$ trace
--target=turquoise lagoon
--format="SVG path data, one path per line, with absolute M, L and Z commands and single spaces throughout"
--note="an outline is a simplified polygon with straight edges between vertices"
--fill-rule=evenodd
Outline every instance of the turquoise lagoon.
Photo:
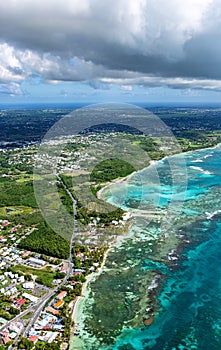
M 79 327 L 81 340 L 85 343 L 81 349 L 130 350 L 152 349 L 157 350 L 187 350 L 191 349 L 206 350 L 221 350 L 221 344 L 221 151 L 220 145 L 215 148 L 197 151 L 164 159 L 138 173 L 134 173 L 123 182 L 112 185 L 104 190 L 102 196 L 105 200 L 132 212 L 132 225 L 129 235 L 117 246 L 111 250 L 103 273 L 91 284 L 89 297 L 84 301 L 84 322 Z M 154 315 L 154 322 L 149 326 L 144 326 L 143 321 Z M 74 338 L 70 349 L 77 349 Z

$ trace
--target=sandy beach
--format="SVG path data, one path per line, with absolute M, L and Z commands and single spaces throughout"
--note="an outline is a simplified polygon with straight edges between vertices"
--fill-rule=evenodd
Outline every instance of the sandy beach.
M 102 200 L 102 192 L 107 188 L 112 185 L 119 183 L 121 183 L 127 180 L 127 179 L 134 173 L 130 174 L 127 176 L 123 178 L 119 178 L 110 182 L 109 182 L 96 193 L 98 194 L 96 194 L 98 199 Z
M 115 184 L 124 182 L 128 180 L 128 178 L 129 178 L 140 171 L 143 171 L 145 169 L 155 165 L 157 161 L 153 160 L 150 160 L 149 165 L 144 167 L 144 168 L 133 172 L 125 177 L 121 178 L 118 178 L 114 180 L 109 182 L 96 193 L 98 199 L 102 200 L 102 192 L 107 188 L 110 186 Z

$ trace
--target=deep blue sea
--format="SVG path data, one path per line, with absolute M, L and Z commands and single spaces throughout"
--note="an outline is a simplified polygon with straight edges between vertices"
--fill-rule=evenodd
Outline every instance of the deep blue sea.
M 99 349 L 124 350 L 140 350 L 144 349 L 161 350 L 221 350 L 221 145 L 216 148 L 197 151 L 178 156 L 167 158 L 144 170 L 131 176 L 125 182 L 115 184 L 103 192 L 104 199 L 127 210 L 131 210 L 128 204 L 134 198 L 139 201 L 139 207 L 134 211 L 136 217 L 132 229 L 135 233 L 136 239 L 131 241 L 112 253 L 107 270 L 92 286 L 93 304 L 91 311 L 93 315 L 99 314 L 99 321 L 102 326 L 102 341 L 108 328 L 120 327 L 117 317 L 117 313 L 124 312 L 123 306 L 118 308 L 118 298 L 125 302 L 125 293 L 131 293 L 134 297 L 127 304 L 127 310 L 123 317 L 133 318 L 139 310 L 136 303 L 137 289 L 133 287 L 136 281 L 139 286 L 144 275 L 150 270 L 165 277 L 157 291 L 157 297 L 158 309 L 153 323 L 148 327 L 142 325 L 134 327 L 130 325 L 122 328 L 121 332 L 117 334 L 112 344 L 100 344 Z M 146 207 L 146 213 L 150 210 L 160 211 L 162 219 L 156 225 L 156 219 L 144 221 Z M 167 245 L 175 251 L 175 264 L 171 263 L 167 249 Z M 150 248 L 155 246 L 149 239 L 150 234 L 156 240 L 161 237 L 156 243 L 162 247 Z M 119 266 L 128 273 L 121 276 L 122 285 L 119 281 Z M 109 324 L 104 322 L 107 318 L 107 310 L 111 310 L 112 314 Z M 109 296 L 104 302 L 102 294 L 106 291 Z M 96 349 L 94 345 L 87 345 L 84 349 Z M 118 272 L 113 270 L 117 260 L 118 266 Z M 148 286 L 143 290 L 148 292 Z M 174 162 L 171 167 L 171 158 Z

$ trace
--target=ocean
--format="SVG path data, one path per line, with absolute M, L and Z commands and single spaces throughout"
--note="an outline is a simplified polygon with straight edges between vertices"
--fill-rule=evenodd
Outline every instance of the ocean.
M 124 181 L 110 186 L 103 191 L 102 198 L 108 202 L 132 212 L 130 235 L 122 240 L 121 244 L 111 249 L 105 268 L 99 277 L 90 284 L 90 294 L 84 301 L 81 323 L 79 327 L 82 349 L 123 350 L 140 350 L 144 349 L 163 350 L 220 350 L 221 345 L 221 158 L 221 145 L 215 148 L 191 152 L 166 158 L 143 170 L 130 176 Z M 80 349 L 77 345 L 77 337 L 73 337 L 70 349 Z

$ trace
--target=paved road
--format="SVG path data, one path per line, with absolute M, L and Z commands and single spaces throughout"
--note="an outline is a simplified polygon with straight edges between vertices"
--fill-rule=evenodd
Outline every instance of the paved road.
M 59 286 L 58 286 L 52 290 L 44 296 L 38 304 L 36 311 L 34 312 L 32 317 L 30 318 L 28 323 L 22 335 L 27 335 L 33 325 L 37 320 L 44 308 L 46 304 L 50 299 L 50 298 L 58 292 Z
M 0 328 L 0 332 L 4 331 L 7 328 L 13 323 L 16 322 L 20 322 L 20 319 L 30 312 L 33 311 L 33 304 L 32 306 L 28 306 L 30 307 L 18 315 L 10 321 L 8 322 Z
M 35 323 L 39 317 L 44 308 L 47 303 L 58 291 L 59 287 L 63 286 L 67 283 L 69 278 L 73 273 L 74 268 L 73 263 L 73 247 L 75 242 L 75 238 L 78 232 L 77 211 L 77 202 L 72 194 L 68 188 L 59 175 L 57 175 L 57 178 L 62 185 L 66 192 L 70 197 L 71 198 L 73 203 L 74 223 L 74 227 L 70 243 L 70 252 L 68 261 L 69 263 L 69 268 L 67 273 L 62 283 L 45 295 L 35 306 L 37 308 L 33 315 L 30 319 L 27 325 L 22 332 L 15 340 L 12 346 L 10 346 L 9 350 L 14 349 L 16 349 L 16 345 L 19 340 L 24 336 L 27 336 L 30 330 Z M 26 314 L 32 310 L 33 312 L 33 307 L 32 305 L 31 310 L 28 309 L 24 312 L 5 325 L 4 328 L 7 328 L 11 322 L 18 321 Z
M 13 343 L 9 348 L 9 350 L 16 349 L 17 349 L 17 343 L 22 337 L 27 335 L 30 330 L 32 326 L 36 321 L 43 309 L 44 309 L 45 305 L 50 298 L 58 291 L 58 287 L 56 287 L 44 296 L 39 302 L 34 305 L 31 305 L 23 314 L 18 315 L 18 317 L 17 321 L 22 321 L 18 318 L 24 317 L 23 316 L 29 312 L 34 314 L 33 315 L 29 320 L 27 325 L 25 326 L 24 327 L 22 332 L 15 338 Z M 14 319 L 10 322 L 14 322 L 16 320 Z M 33 312 L 33 307 L 36 310 Z M 9 325 L 8 323 L 7 326 Z
M 65 278 L 62 283 L 62 285 L 65 285 L 70 276 L 73 274 L 73 247 L 75 242 L 75 238 L 78 233 L 77 211 L 77 202 L 74 197 L 73 195 L 64 182 L 58 174 L 57 177 L 59 181 L 62 185 L 66 192 L 69 196 L 71 199 L 73 204 L 74 222 L 74 227 L 73 232 L 70 243 L 70 247 L 69 264 L 69 269 Z

